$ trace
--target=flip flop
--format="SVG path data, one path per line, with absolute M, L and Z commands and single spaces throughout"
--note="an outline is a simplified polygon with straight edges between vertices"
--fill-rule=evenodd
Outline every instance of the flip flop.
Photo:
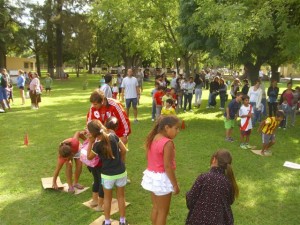
M 79 184 L 79 183 L 75 184 L 72 186 L 78 189 L 84 189 L 84 186 Z

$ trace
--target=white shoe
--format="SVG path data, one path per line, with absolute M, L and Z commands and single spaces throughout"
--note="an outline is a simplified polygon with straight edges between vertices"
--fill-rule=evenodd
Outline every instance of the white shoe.
M 153 122 L 156 120 L 152 119 L 152 123 Z

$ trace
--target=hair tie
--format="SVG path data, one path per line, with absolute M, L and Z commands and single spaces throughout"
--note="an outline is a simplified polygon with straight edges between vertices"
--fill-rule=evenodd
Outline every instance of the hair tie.
M 102 128 L 98 131 L 102 134 L 103 133 L 103 129 Z

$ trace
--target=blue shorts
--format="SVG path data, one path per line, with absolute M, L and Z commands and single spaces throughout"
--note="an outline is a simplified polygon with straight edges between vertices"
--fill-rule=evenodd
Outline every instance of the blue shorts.
M 1 86 L 0 87 L 0 101 L 4 101 L 2 100 L 7 99 L 7 92 L 5 88 Z
M 132 98 L 130 99 L 126 99 L 126 108 L 130 108 L 131 106 L 132 103 L 132 107 L 135 108 L 137 107 L 137 98 Z

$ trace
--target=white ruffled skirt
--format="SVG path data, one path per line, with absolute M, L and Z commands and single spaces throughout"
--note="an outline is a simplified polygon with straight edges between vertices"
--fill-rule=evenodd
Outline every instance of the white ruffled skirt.
M 168 194 L 174 191 L 173 187 L 168 177 L 165 172 L 161 173 L 153 172 L 146 169 L 143 173 L 144 174 L 142 180 L 141 184 L 144 189 L 150 191 L 159 196 Z

